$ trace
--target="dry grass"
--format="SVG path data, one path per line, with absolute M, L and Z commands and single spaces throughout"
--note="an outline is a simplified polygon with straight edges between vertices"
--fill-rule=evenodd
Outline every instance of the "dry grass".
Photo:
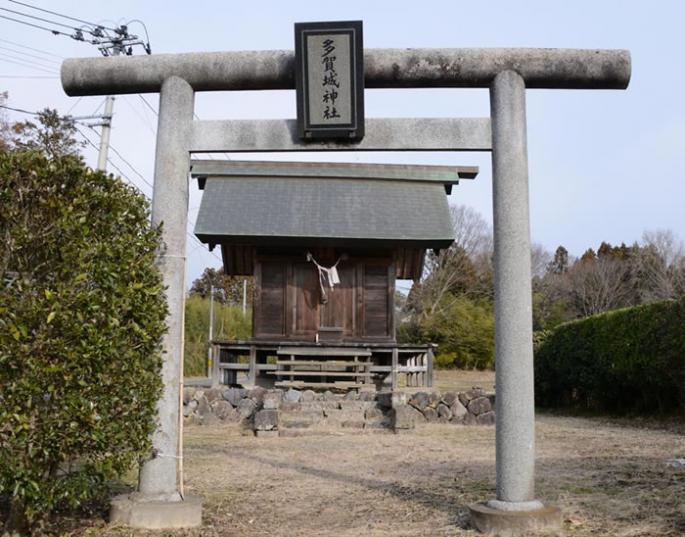
M 434 389 L 442 393 L 450 391 L 464 392 L 473 387 L 477 386 L 482 388 L 489 392 L 495 390 L 495 372 L 487 370 L 482 371 L 474 370 L 436 370 L 434 373 Z
M 405 435 L 369 434 L 262 439 L 242 435 L 239 430 L 225 427 L 189 427 L 186 431 L 186 489 L 204 498 L 204 526 L 200 529 L 172 532 L 134 532 L 125 528 L 107 527 L 102 520 L 91 520 L 74 531 L 74 535 L 113 536 L 143 535 L 204 536 L 318 536 L 326 537 L 391 536 L 476 536 L 475 531 L 468 528 L 466 505 L 494 496 L 494 428 L 430 424 Z M 540 500 L 563 507 L 565 533 L 570 536 L 655 536 L 672 537 L 685 535 L 685 470 L 664 465 L 665 458 L 685 457 L 685 440 L 673 430 L 634 427 L 600 419 L 542 416 L 537 419 L 537 492 Z M 445 384 L 447 376 L 440 374 L 438 384 Z M 464 382 L 471 386 L 472 376 Z
M 447 536 L 475 535 L 467 526 L 466 504 L 494 495 L 494 428 L 430 425 L 406 435 L 385 434 L 262 439 L 242 435 L 236 429 L 191 427 L 186 430 L 186 488 L 204 498 L 205 525 L 201 529 L 173 532 L 165 535 L 214 536 L 417 536 L 422 535 Z M 685 455 L 684 438 L 671 432 L 619 427 L 600 420 L 543 416 L 538 420 L 538 459 L 537 490 L 540 498 L 563 508 L 566 533 L 573 536 L 675 536 L 685 534 L 685 470 L 667 467 L 663 459 Z M 105 536 L 156 535 L 152 532 L 135 532 L 122 528 L 108 528 L 100 527 L 82 528 L 76 534 Z

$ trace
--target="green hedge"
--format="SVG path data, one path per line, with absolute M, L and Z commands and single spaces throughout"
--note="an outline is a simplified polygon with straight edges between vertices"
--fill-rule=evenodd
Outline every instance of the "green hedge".
M 537 405 L 544 407 L 563 407 L 615 413 L 668 413 L 685 411 L 685 298 L 677 301 L 666 301 L 613 311 L 560 325 L 543 339 L 536 348 L 535 363 Z
M 167 311 L 162 279 L 154 261 L 160 244 L 160 230 L 149 227 L 149 205 L 143 196 L 116 178 L 90 170 L 77 157 L 43 158 L 39 153 L 0 153 L 0 382 L 0 496 L 11 500 L 7 532 L 34 530 L 37 534 L 45 516 L 57 509 L 82 506 L 104 490 L 107 481 L 126 472 L 139 458 L 150 456 L 150 435 L 156 426 L 156 405 L 160 392 L 161 343 Z

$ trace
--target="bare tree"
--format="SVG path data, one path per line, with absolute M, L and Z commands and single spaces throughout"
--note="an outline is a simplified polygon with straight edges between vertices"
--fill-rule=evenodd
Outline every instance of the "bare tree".
M 647 231 L 643 233 L 643 242 L 638 261 L 637 275 L 639 288 L 644 302 L 650 302 L 655 300 L 670 299 L 685 295 L 685 246 L 682 241 L 677 238 L 671 230 L 659 230 Z
M 472 208 L 464 206 L 452 206 L 450 211 L 455 238 L 453 245 L 437 254 L 427 255 L 422 281 L 419 285 L 415 285 L 410 296 L 411 307 L 425 317 L 431 316 L 441 309 L 450 306 L 456 295 L 488 293 L 482 286 L 488 286 L 486 273 L 491 270 L 491 260 L 493 240 L 490 227 L 480 214 Z
M 553 258 L 553 255 L 543 246 L 534 242 L 531 246 L 531 272 L 533 278 L 540 278 L 544 277 Z
M 450 211 L 455 238 L 454 246 L 462 248 L 466 254 L 470 257 L 478 256 L 484 254 L 490 254 L 493 248 L 493 240 L 492 231 L 489 226 L 480 213 L 470 207 L 462 205 L 450 206 Z
M 628 305 L 632 289 L 626 263 L 618 259 L 608 257 L 594 260 L 579 260 L 568 272 L 568 291 L 571 302 L 581 316 L 588 316 Z
M 9 123 L 6 111 L 4 108 L 0 108 L 0 152 L 10 151 L 11 143 L 11 136 Z M 4 106 L 7 102 L 8 96 L 8 92 L 0 92 L 0 105 Z

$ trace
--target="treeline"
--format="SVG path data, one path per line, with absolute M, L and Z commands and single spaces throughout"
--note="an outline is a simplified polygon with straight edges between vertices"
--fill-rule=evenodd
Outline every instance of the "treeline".
M 439 345 L 436 364 L 443 367 L 490 368 L 494 366 L 494 338 L 493 243 L 490 227 L 478 213 L 466 207 L 458 206 L 451 209 L 456 238 L 454 245 L 438 255 L 428 254 L 423 280 L 414 284 L 404 303 L 399 306 L 398 339 L 403 342 L 433 342 Z M 578 258 L 573 258 L 562 245 L 553 254 L 534 244 L 532 250 L 533 324 L 536 331 L 549 330 L 565 322 L 620 308 L 685 296 L 685 248 L 671 231 L 644 232 L 641 242 L 628 246 L 624 244 L 615 246 L 603 241 L 597 250 L 589 249 Z
M 208 344 L 210 313 L 210 298 L 213 289 L 214 310 L 213 315 L 213 339 L 247 340 L 251 338 L 253 282 L 252 278 L 233 277 L 224 275 L 222 269 L 207 268 L 200 277 L 193 282 L 186 302 L 185 321 L 184 376 L 203 376 L 207 374 Z M 245 298 L 245 312 L 242 306 L 244 292 Z

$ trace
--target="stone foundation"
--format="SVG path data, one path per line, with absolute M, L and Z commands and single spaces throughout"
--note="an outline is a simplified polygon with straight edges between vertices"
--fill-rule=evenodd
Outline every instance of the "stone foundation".
M 439 423 L 461 425 L 495 425 L 494 394 L 488 394 L 478 387 L 462 393 L 450 392 L 443 394 L 435 392 L 419 392 L 411 394 L 402 392 L 349 392 L 345 394 L 335 394 L 329 391 L 320 394 L 310 390 L 267 390 L 259 387 L 249 390 L 238 388 L 215 388 L 205 389 L 185 387 L 183 413 L 186 421 L 199 425 L 232 424 L 254 431 L 259 437 L 280 436 L 290 436 L 335 430 L 354 432 L 406 431 L 422 424 Z

